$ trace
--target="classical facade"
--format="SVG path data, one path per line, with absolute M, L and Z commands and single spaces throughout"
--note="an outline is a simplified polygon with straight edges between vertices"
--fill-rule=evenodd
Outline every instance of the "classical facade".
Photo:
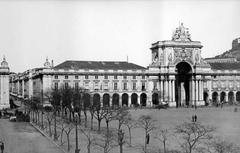
M 9 101 L 9 69 L 8 64 L 4 56 L 2 63 L 1 61 L 0 72 L 0 110 L 7 108 L 11 107 L 10 106 Z
M 128 106 L 132 105 L 151 106 L 157 105 L 163 103 L 167 103 L 171 107 L 182 107 L 208 105 L 224 101 L 230 103 L 240 103 L 240 62 L 236 55 L 240 54 L 240 39 L 233 40 L 233 48 L 225 53 L 221 56 L 205 59 L 201 57 L 202 47 L 201 42 L 192 40 L 188 29 L 182 23 L 174 32 L 171 40 L 161 41 L 152 44 L 151 48 L 152 59 L 151 63 L 147 68 L 131 63 L 126 62 L 90 61 L 66 61 L 54 67 L 47 59 L 43 68 L 36 68 L 17 74 L 11 76 L 11 95 L 23 98 L 39 97 L 47 104 L 44 94 L 47 90 L 64 86 L 78 87 L 80 86 L 89 90 L 89 102 L 92 100 L 97 101 L 103 105 L 124 105 Z

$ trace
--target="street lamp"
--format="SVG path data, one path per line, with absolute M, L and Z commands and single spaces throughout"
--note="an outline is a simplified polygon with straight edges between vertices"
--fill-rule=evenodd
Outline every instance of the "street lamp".
M 80 149 L 78 149 L 78 125 L 77 114 L 75 111 L 74 116 L 75 123 L 75 127 L 76 133 L 75 131 L 76 135 L 75 139 L 76 137 L 76 144 L 75 153 L 79 153 L 80 151 Z

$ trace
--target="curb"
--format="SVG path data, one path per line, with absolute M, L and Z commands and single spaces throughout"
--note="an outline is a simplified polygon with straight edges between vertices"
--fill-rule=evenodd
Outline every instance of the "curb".
M 59 146 L 56 142 L 51 139 L 53 138 L 51 138 L 47 135 L 40 129 L 31 122 L 29 122 L 30 124 L 31 125 L 39 132 L 50 141 L 56 146 L 64 153 L 70 153 L 68 152 L 67 152 Z

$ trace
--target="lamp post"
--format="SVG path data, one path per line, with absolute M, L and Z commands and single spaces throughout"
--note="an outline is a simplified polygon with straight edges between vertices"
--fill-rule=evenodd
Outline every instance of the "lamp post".
M 79 153 L 80 151 L 80 149 L 78 149 L 78 128 L 77 124 L 78 126 L 77 115 L 78 114 L 74 113 L 75 127 L 76 133 L 75 131 L 76 135 L 75 137 L 76 139 L 76 144 L 75 153 Z

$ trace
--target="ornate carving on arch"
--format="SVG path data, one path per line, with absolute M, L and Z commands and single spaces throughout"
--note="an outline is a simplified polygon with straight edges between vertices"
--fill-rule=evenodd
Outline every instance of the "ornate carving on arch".
M 193 49 L 191 48 L 183 48 L 185 49 L 181 48 L 174 48 L 174 64 L 178 63 L 180 61 L 187 61 L 192 64 L 193 63 L 192 58 L 192 53 Z

